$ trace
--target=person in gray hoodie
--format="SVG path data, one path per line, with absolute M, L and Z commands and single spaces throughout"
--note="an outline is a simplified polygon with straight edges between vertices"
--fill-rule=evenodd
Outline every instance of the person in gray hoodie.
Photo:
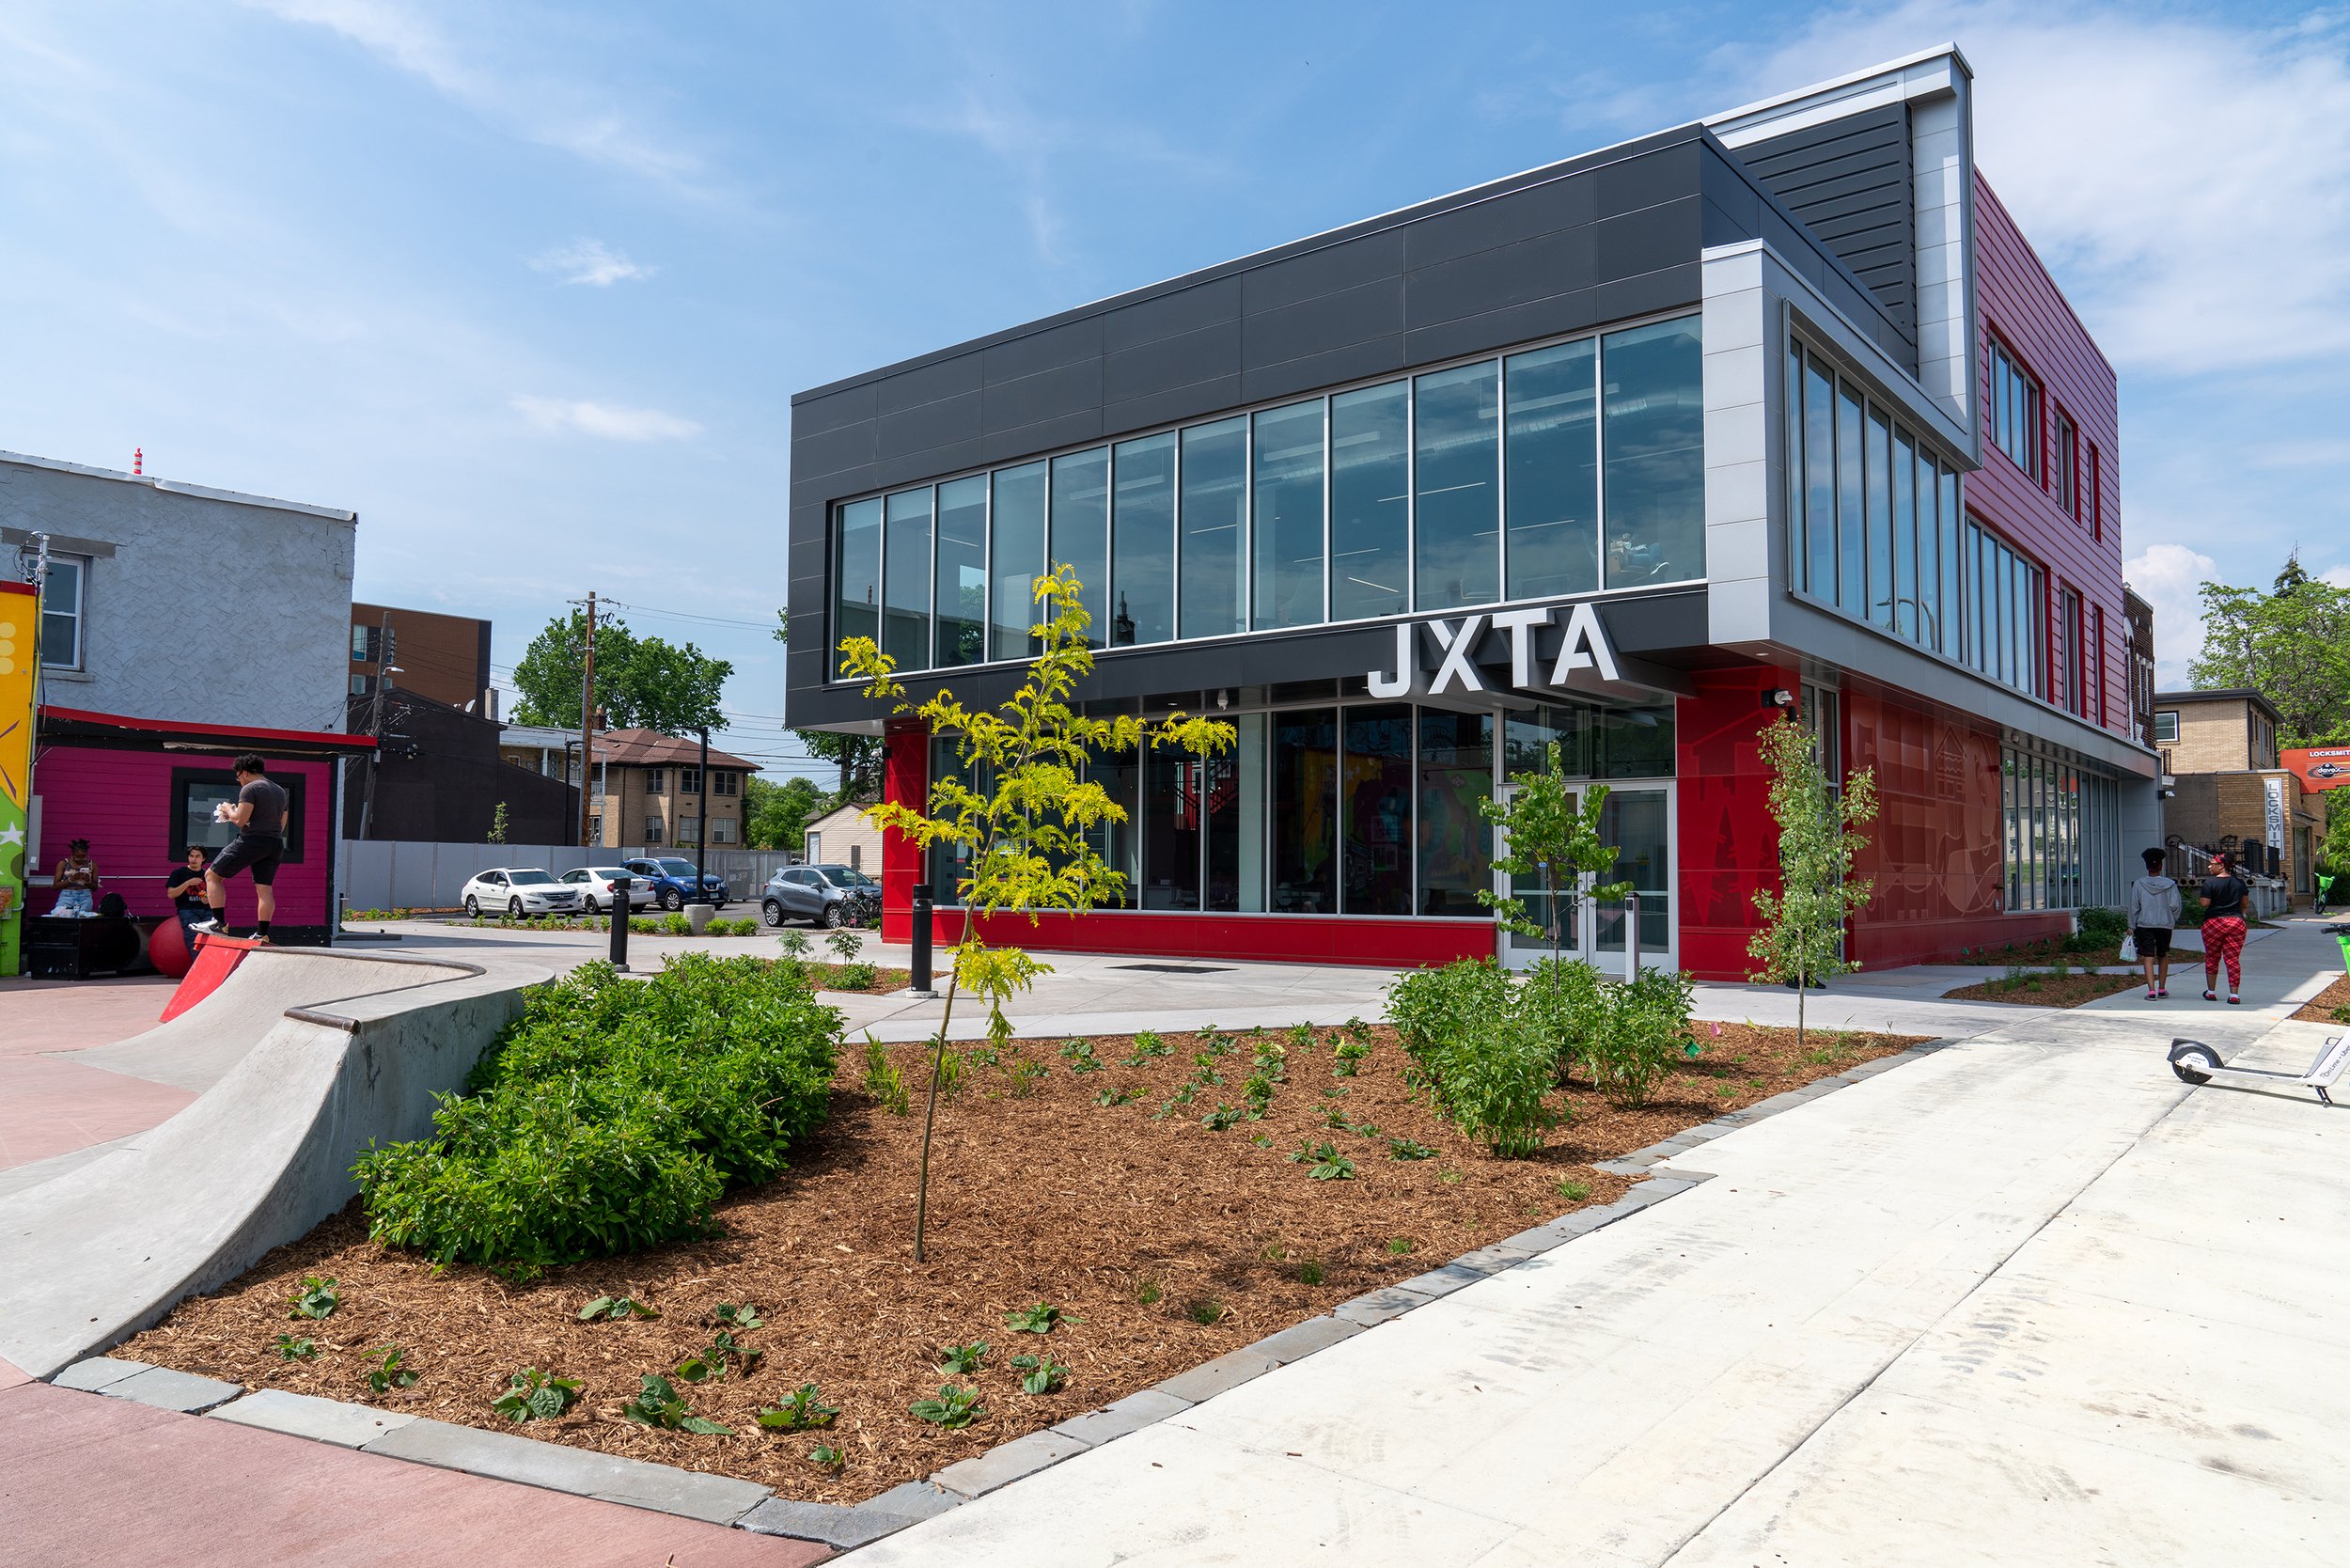
M 2146 849 L 2141 855 L 2147 873 L 2131 884 L 2125 914 L 2144 973 L 2147 999 L 2166 997 L 2172 932 L 2182 908 L 2180 886 L 2164 872 L 2167 852 L 2159 847 Z

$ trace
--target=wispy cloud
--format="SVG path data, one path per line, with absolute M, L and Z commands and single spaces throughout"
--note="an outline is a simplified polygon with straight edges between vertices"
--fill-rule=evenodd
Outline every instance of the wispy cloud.
M 2179 544 L 2158 543 L 2124 561 L 2125 579 L 2154 610 L 2157 684 L 2173 689 L 2187 686 L 2186 666 L 2201 653 L 2203 639 L 2200 590 L 2202 582 L 2222 580 L 2215 558 Z
M 461 48 L 431 17 L 401 0 L 242 0 L 245 5 L 289 22 L 328 29 L 419 80 L 482 118 L 525 139 L 662 185 L 678 194 L 706 198 L 715 194 L 700 160 L 610 102 L 608 94 L 592 86 L 525 72 L 496 70 L 479 52 Z
M 554 399 L 517 394 L 511 403 L 534 427 L 551 433 L 577 433 L 605 440 L 637 443 L 688 439 L 700 434 L 702 427 L 696 421 L 658 410 L 629 407 L 588 400 Z
M 1978 163 L 2067 284 L 2116 361 L 2144 368 L 2190 373 L 2329 358 L 2350 352 L 2350 27 L 2338 10 L 2274 30 L 2133 7 L 2054 8 L 2014 0 L 1911 1 L 1899 7 L 1831 11 L 1778 48 L 1717 55 L 1741 90 L 1756 96 L 1916 51 L 1923 43 L 1955 38 L 1978 71 Z
M 658 269 L 652 265 L 638 263 L 595 238 L 580 237 L 532 258 L 529 264 L 534 270 L 557 275 L 560 283 L 604 288 L 622 281 L 650 278 Z

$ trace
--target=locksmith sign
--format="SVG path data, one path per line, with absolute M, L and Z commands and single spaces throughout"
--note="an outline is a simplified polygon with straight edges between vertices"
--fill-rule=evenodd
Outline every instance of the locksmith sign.
M 1401 623 L 1393 627 L 1395 643 L 1389 668 L 1368 671 L 1369 694 L 1381 698 L 1441 695 L 1454 690 L 1469 695 L 1492 689 L 1474 657 L 1481 638 L 1490 632 L 1506 635 L 1510 657 L 1510 688 L 1564 687 L 1577 671 L 1587 670 L 1612 683 L 1622 679 L 1615 653 L 1592 602 L 1565 605 L 1513 609 Z M 1537 637 L 1556 622 L 1564 624 L 1556 653 L 1542 659 Z M 1433 678 L 1423 673 L 1423 649 L 1434 659 Z

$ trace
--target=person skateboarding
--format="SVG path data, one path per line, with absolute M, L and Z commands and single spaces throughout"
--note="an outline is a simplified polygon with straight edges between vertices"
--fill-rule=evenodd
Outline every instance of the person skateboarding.
M 237 756 L 232 765 L 239 791 L 235 804 L 224 803 L 215 808 L 214 820 L 233 824 L 237 835 L 214 855 L 206 870 L 206 901 L 212 916 L 191 928 L 200 933 L 226 934 L 225 912 L 228 877 L 248 870 L 255 886 L 258 915 L 254 941 L 272 946 L 270 932 L 274 909 L 274 880 L 282 857 L 289 797 L 287 790 L 267 777 L 263 759 L 251 753 Z

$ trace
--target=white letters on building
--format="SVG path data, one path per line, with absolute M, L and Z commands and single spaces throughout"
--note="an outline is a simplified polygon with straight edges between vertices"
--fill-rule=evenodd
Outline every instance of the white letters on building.
M 1521 689 L 1535 688 L 1535 635 L 1553 621 L 1556 607 L 1520 608 L 1466 616 L 1458 622 L 1439 618 L 1421 623 L 1433 636 L 1439 658 L 1433 681 L 1421 688 L 1412 621 L 1396 624 L 1392 672 L 1374 669 L 1368 672 L 1369 695 L 1383 698 L 1403 698 L 1424 689 L 1429 695 L 1442 694 L 1454 685 L 1466 694 L 1488 690 L 1472 657 L 1480 635 L 1489 625 L 1510 637 L 1511 686 Z M 1592 603 L 1585 601 L 1569 607 L 1559 651 L 1550 670 L 1548 685 L 1565 686 L 1575 670 L 1591 669 L 1608 682 L 1622 680 L 1614 653 Z

